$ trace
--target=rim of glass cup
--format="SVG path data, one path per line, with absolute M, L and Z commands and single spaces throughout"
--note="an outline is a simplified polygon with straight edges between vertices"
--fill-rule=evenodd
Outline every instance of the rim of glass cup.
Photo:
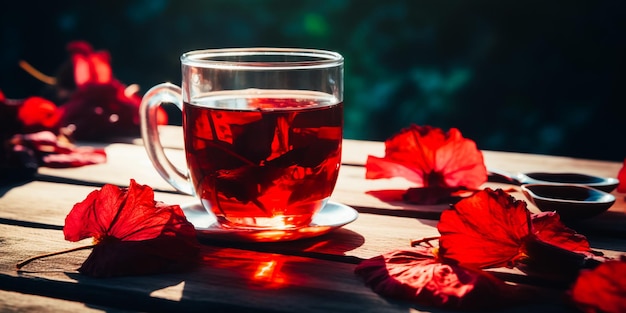
M 183 65 L 207 68 L 236 69 L 288 70 L 291 69 L 304 69 L 327 68 L 339 66 L 343 64 L 343 56 L 336 52 L 326 50 L 297 48 L 224 48 L 220 49 L 213 49 L 197 50 L 184 53 L 180 58 Z M 269 61 L 252 61 L 236 59 L 246 57 L 256 57 L 280 56 L 290 58 L 289 60 Z M 300 57 L 302 61 L 293 60 Z M 218 58 L 227 58 L 225 59 L 216 59 Z

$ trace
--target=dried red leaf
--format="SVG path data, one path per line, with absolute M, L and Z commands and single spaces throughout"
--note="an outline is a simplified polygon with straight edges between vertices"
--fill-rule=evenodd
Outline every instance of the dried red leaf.
M 511 287 L 487 273 L 482 271 L 474 270 L 455 265 L 441 263 L 432 253 L 430 249 L 419 246 L 414 248 L 393 251 L 361 262 L 355 269 L 355 273 L 363 278 L 367 286 L 377 293 L 387 297 L 407 300 L 420 305 L 459 309 L 466 309 L 493 308 L 511 301 Z
M 617 178 L 619 181 L 618 188 L 617 186 L 617 191 L 622 193 L 626 193 L 626 158 L 625 158 L 622 166 L 618 173 Z
M 506 266 L 513 266 L 516 261 L 523 257 L 522 245 L 525 239 L 531 234 L 530 215 L 525 202 L 515 199 L 501 189 L 493 190 L 487 188 L 469 197 L 462 199 L 451 207 L 443 212 L 437 227 L 441 235 L 440 240 L 440 255 L 447 260 L 452 260 L 463 266 L 478 268 L 484 268 Z
M 383 158 L 368 156 L 366 164 L 366 178 L 371 179 L 399 177 L 403 177 L 415 183 L 417 187 L 437 186 L 442 187 L 462 187 L 470 189 L 478 189 L 487 179 L 487 173 L 482 154 L 477 148 L 475 143 L 471 140 L 464 138 L 458 129 L 452 128 L 446 133 L 441 129 L 428 126 L 413 125 L 402 130 L 385 141 L 386 150 Z
M 154 200 L 154 191 L 148 186 L 138 184 L 132 179 L 128 188 L 121 188 L 108 184 L 90 193 L 85 200 L 76 204 L 66 218 L 64 230 L 65 240 L 78 241 L 93 236 L 96 246 L 92 253 L 78 271 L 84 274 L 99 277 L 105 277 L 125 275 L 138 275 L 170 270 L 192 264 L 196 260 L 199 248 L 194 226 L 188 222 L 181 208 L 177 205 L 167 205 Z
M 626 257 L 622 257 L 621 260 L 611 260 L 603 263 L 593 270 L 583 270 L 572 287 L 569 293 L 572 301 L 582 312 L 591 313 L 596 313 L 600 312 L 607 313 L 621 313 L 626 312 L 626 272 Z

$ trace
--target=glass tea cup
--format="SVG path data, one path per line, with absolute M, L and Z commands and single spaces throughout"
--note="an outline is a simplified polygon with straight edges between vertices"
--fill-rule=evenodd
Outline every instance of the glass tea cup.
M 140 109 L 142 136 L 147 153 L 155 168 L 164 179 L 180 192 L 196 196 L 205 208 L 216 216 L 221 227 L 235 229 L 295 229 L 309 225 L 314 215 L 325 206 L 336 184 L 340 165 L 343 129 L 343 57 L 336 52 L 307 49 L 272 48 L 236 48 L 192 51 L 181 55 L 182 73 L 182 88 L 170 83 L 162 83 L 151 88 L 144 96 Z M 180 169 L 171 163 L 161 145 L 156 121 L 157 109 L 163 103 L 174 103 L 182 112 L 185 149 L 187 169 Z

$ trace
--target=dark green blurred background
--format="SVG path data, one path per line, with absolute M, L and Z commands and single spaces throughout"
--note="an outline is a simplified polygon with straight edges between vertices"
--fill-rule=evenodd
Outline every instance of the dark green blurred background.
M 626 52 L 626 1 L 447 1 L 269 0 L 208 0 L 202 1 L 137 0 L 133 1 L 14 1 L 0 9 L 0 88 L 8 97 L 17 98 L 40 93 L 44 87 L 18 67 L 18 61 L 24 59 L 45 73 L 53 74 L 67 57 L 64 45 L 73 40 L 87 40 L 97 49 L 111 52 L 114 75 L 125 84 L 138 83 L 144 92 L 153 85 L 165 81 L 180 82 L 179 55 L 189 50 L 207 48 L 261 46 L 300 47 L 328 49 L 342 53 L 346 60 L 345 83 L 345 138 L 383 140 L 411 123 L 445 128 L 458 127 L 466 137 L 476 141 L 480 149 L 527 152 L 621 161 L 626 157 L 626 125 L 624 76 Z M 172 116 L 176 124 L 180 116 Z

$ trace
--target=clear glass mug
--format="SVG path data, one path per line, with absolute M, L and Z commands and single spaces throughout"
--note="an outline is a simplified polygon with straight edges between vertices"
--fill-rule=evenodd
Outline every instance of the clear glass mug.
M 269 48 L 239 48 L 190 51 L 181 56 L 182 72 L 182 88 L 170 83 L 157 84 L 145 94 L 140 107 L 141 133 L 147 153 L 155 168 L 164 179 L 180 192 L 196 196 L 207 210 L 215 214 L 221 227 L 237 229 L 295 229 L 309 225 L 313 217 L 327 202 L 335 186 L 340 165 L 343 130 L 343 57 L 336 52 L 307 49 Z M 179 169 L 169 161 L 160 142 L 156 119 L 157 109 L 163 103 L 174 103 L 182 112 L 187 169 Z

